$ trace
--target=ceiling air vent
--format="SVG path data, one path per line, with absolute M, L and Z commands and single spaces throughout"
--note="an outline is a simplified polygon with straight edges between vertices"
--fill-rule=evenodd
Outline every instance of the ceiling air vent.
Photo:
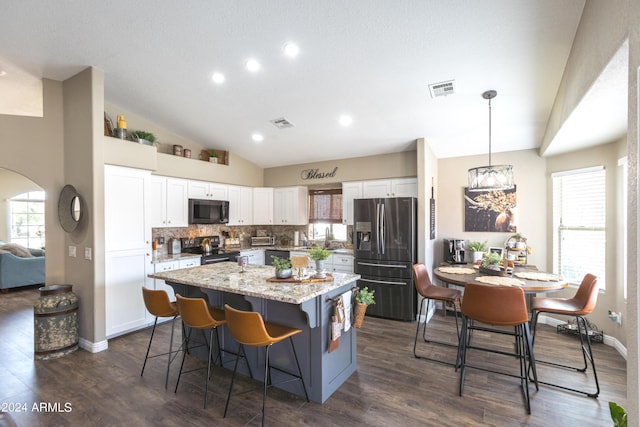
M 450 95 L 455 93 L 454 80 L 443 82 L 429 85 L 431 96 L 433 98 Z
M 293 127 L 294 125 L 289 121 L 283 117 L 281 118 L 270 120 L 270 121 L 274 126 L 280 129 L 284 129 Z

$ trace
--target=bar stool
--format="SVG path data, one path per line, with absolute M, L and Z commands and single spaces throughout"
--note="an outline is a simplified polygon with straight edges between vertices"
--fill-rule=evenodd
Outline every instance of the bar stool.
M 192 331 L 196 329 L 201 331 L 204 339 L 204 343 L 208 348 L 207 375 L 205 379 L 205 386 L 204 407 L 206 410 L 208 391 L 208 385 L 211 374 L 212 353 L 214 336 L 218 353 L 218 358 L 221 362 L 221 354 L 218 327 L 226 323 L 224 311 L 214 308 L 209 308 L 204 298 L 186 298 L 176 293 L 176 306 L 184 324 L 190 328 L 189 332 L 186 339 L 180 371 L 174 392 L 177 392 L 180 379 L 183 372 L 184 363 Z M 208 341 L 204 331 L 209 330 L 210 332 Z M 202 368 L 197 368 L 186 372 L 191 372 Z
M 237 310 L 225 304 L 225 314 L 228 328 L 234 338 L 241 346 L 235 364 L 223 417 L 226 417 L 238 364 L 239 357 L 247 357 L 243 346 L 265 347 L 265 364 L 262 407 L 262 423 L 264 427 L 266 393 L 267 387 L 272 385 L 270 372 L 272 368 L 290 375 L 301 381 L 307 402 L 309 401 L 308 395 L 300 367 L 292 337 L 303 332 L 299 329 L 264 321 L 259 312 L 249 312 Z M 271 367 L 269 363 L 269 350 L 272 345 L 286 339 L 290 341 L 298 371 L 298 375 L 283 370 L 276 367 Z
M 175 358 L 182 347 L 173 352 L 174 323 L 178 313 L 175 302 L 171 302 L 166 291 L 162 290 L 152 290 L 142 286 L 143 298 L 147 311 L 155 317 L 155 318 L 144 361 L 140 375 L 143 376 L 146 365 L 148 359 L 161 356 L 168 355 L 167 367 L 165 381 L 165 389 L 167 388 L 170 369 L 170 365 Z M 167 318 L 172 316 L 171 327 L 171 336 L 168 352 L 149 356 L 150 350 L 154 336 L 157 324 L 159 318 Z
M 453 305 L 456 324 L 456 334 L 459 341 L 460 333 L 458 322 L 458 310 L 457 306 L 460 302 L 462 294 L 459 290 L 442 287 L 433 285 L 430 279 L 425 265 L 421 263 L 417 263 L 412 266 L 414 274 L 415 287 L 418 293 L 423 297 L 417 315 L 417 327 L 414 342 L 413 353 L 415 358 L 429 360 L 451 365 L 458 366 L 459 353 L 457 354 L 455 364 L 447 361 L 421 356 L 416 353 L 417 340 L 420 327 L 420 318 L 425 302 L 428 310 L 430 300 L 442 301 L 443 305 L 443 309 L 446 310 L 446 303 Z M 459 348 L 458 343 L 454 344 L 440 341 L 428 340 L 426 335 L 427 323 L 427 313 L 425 312 L 423 327 L 423 339 L 425 343 L 430 343 Z
M 588 322 L 584 316 L 590 314 L 595 307 L 598 295 L 597 278 L 591 274 L 586 274 L 573 298 L 558 298 L 536 297 L 531 298 L 532 320 L 533 342 L 535 342 L 537 323 L 538 317 L 540 313 L 548 313 L 571 316 L 575 316 L 580 340 L 582 353 L 584 364 L 581 368 L 545 361 L 539 361 L 539 363 L 570 369 L 574 369 L 579 372 L 586 372 L 588 366 L 587 359 L 589 360 L 593 372 L 596 388 L 596 392 L 589 392 L 551 383 L 539 381 L 540 383 L 562 389 L 584 394 L 590 397 L 598 397 L 600 389 L 596 371 L 589 332 L 589 326 Z
M 537 376 L 532 342 L 529 327 L 529 321 L 524 292 L 521 288 L 515 287 L 484 285 L 469 283 L 465 285 L 464 295 L 461 306 L 461 311 L 463 315 L 462 332 L 460 339 L 460 348 L 461 365 L 459 393 L 462 397 L 466 369 L 471 368 L 491 372 L 516 378 L 520 378 L 527 413 L 531 414 L 529 391 L 529 371 L 533 372 L 533 381 L 538 391 Z M 467 360 L 467 349 L 475 349 L 508 356 L 515 356 L 519 359 L 520 371 L 518 375 L 469 364 Z M 470 344 L 471 333 L 475 330 L 515 336 L 516 353 L 506 352 L 493 347 L 477 347 Z M 476 322 L 497 326 L 514 326 L 514 332 L 475 325 Z

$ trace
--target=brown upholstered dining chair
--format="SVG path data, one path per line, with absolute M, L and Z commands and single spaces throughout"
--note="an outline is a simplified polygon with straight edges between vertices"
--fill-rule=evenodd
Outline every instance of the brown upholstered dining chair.
M 575 317 L 580 341 L 584 365 L 580 367 L 569 366 L 548 361 L 538 361 L 542 363 L 562 368 L 573 369 L 579 372 L 586 372 L 588 365 L 587 360 L 591 365 L 596 389 L 592 392 L 568 387 L 553 383 L 538 381 L 543 384 L 566 390 L 584 394 L 590 397 L 597 397 L 600 390 L 591 344 L 589 324 L 585 317 L 592 312 L 596 305 L 598 293 L 597 278 L 591 274 L 586 274 L 583 279 L 575 295 L 571 298 L 531 297 L 533 343 L 535 339 L 539 313 L 545 313 Z
M 461 308 L 463 317 L 460 344 L 460 379 L 459 392 L 462 397 L 466 370 L 471 368 L 513 377 L 520 379 L 527 413 L 531 414 L 528 372 L 532 373 L 536 390 L 538 389 L 536 368 L 532 342 L 529 327 L 529 320 L 525 297 L 523 289 L 519 287 L 484 285 L 469 283 L 465 287 Z M 519 361 L 519 375 L 502 370 L 491 369 L 488 365 L 473 365 L 469 363 L 468 349 L 476 349 L 510 357 L 504 358 L 505 362 L 515 356 Z M 516 353 L 505 351 L 494 345 L 482 347 L 471 344 L 471 333 L 476 330 L 513 336 L 515 337 Z M 477 325 L 477 322 L 488 325 L 495 326 L 491 327 Z M 506 327 L 514 327 L 512 332 Z M 480 337 L 474 336 L 475 342 Z
M 302 332 L 300 329 L 264 321 L 260 313 L 254 312 L 237 310 L 225 304 L 225 313 L 228 329 L 236 341 L 241 345 L 236 360 L 223 416 L 226 417 L 231 396 L 235 377 L 240 357 L 246 357 L 244 346 L 264 347 L 265 351 L 262 406 L 262 424 L 264 427 L 265 417 L 265 407 L 267 387 L 271 385 L 271 369 L 275 369 L 300 380 L 308 403 L 309 399 L 292 337 Z M 292 373 L 270 365 L 269 358 L 269 350 L 272 345 L 282 341 L 289 337 L 298 373 Z
M 212 354 L 214 343 L 214 338 L 218 354 L 218 359 L 222 363 L 219 335 L 218 328 L 226 323 L 224 311 L 216 308 L 209 308 L 204 298 L 189 298 L 183 297 L 179 294 L 176 294 L 176 305 L 179 313 L 185 326 L 190 328 L 184 344 L 185 346 L 179 374 L 175 388 L 174 393 L 177 391 L 180 380 L 183 370 L 185 358 L 193 330 L 201 330 L 204 340 L 202 345 L 206 345 L 208 349 L 207 376 L 205 378 L 205 384 L 204 407 L 206 410 L 209 380 L 211 376 Z M 208 339 L 205 334 L 206 329 L 210 331 Z M 197 368 L 187 372 L 198 370 L 204 368 Z M 213 364 L 215 367 L 215 360 Z
M 170 369 L 170 365 L 180 351 L 181 347 L 174 351 L 173 348 L 174 328 L 175 320 L 178 315 L 177 308 L 175 302 L 171 302 L 166 291 L 162 290 L 152 290 L 143 286 L 142 289 L 144 303 L 147 310 L 151 315 L 155 316 L 155 318 L 140 376 L 143 376 L 148 359 L 166 355 L 168 356 L 167 366 L 165 380 L 165 388 L 167 388 Z M 171 332 L 168 352 L 153 355 L 149 355 L 157 324 L 159 318 L 172 318 L 171 325 Z
M 418 355 L 416 351 L 420 326 L 423 322 L 423 329 L 422 338 L 425 343 L 435 344 L 454 347 L 458 348 L 458 340 L 460 336 L 458 318 L 458 306 L 460 303 L 462 293 L 458 290 L 433 285 L 431 281 L 425 265 L 421 263 L 413 264 L 414 280 L 416 289 L 419 295 L 423 296 L 417 315 L 417 324 L 414 342 L 413 353 L 415 358 L 429 360 L 452 365 L 457 367 L 458 363 L 459 354 L 457 354 L 455 363 L 422 355 Z M 456 324 L 456 340 L 455 344 L 442 341 L 436 341 L 427 338 L 427 317 L 430 300 L 441 301 L 443 305 L 443 310 L 446 310 L 446 305 L 449 304 L 454 308 L 454 312 Z M 422 322 L 420 317 L 426 301 L 426 308 L 424 316 L 424 321 Z

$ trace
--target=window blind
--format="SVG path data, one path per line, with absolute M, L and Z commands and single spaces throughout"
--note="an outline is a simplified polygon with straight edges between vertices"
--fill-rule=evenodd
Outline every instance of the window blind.
M 590 273 L 598 276 L 598 284 L 601 289 L 605 289 L 606 222 L 606 211 L 605 170 L 601 168 L 591 168 L 586 170 L 572 171 L 553 175 L 554 256 L 554 271 L 573 284 L 579 284 L 586 273 Z
M 310 202 L 310 211 L 309 223 L 342 223 L 342 189 L 325 189 L 323 190 L 309 190 Z

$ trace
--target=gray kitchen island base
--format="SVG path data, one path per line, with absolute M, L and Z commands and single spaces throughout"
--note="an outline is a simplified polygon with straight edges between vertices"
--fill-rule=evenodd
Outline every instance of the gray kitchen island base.
M 319 403 L 325 402 L 349 377 L 357 368 L 356 330 L 352 327 L 341 335 L 338 348 L 330 353 L 328 351 L 331 333 L 331 318 L 334 313 L 334 300 L 353 287 L 355 281 L 299 304 L 295 304 L 274 300 L 175 283 L 166 282 L 174 288 L 175 292 L 188 297 L 206 297 L 212 307 L 222 308 L 227 304 L 239 310 L 259 312 L 268 321 L 301 329 L 302 333 L 298 334 L 293 337 L 308 395 L 310 400 Z M 275 386 L 299 396 L 304 397 L 301 381 L 281 382 L 292 378 L 279 370 L 296 373 L 295 359 L 290 344 L 286 341 L 273 345 L 270 351 L 270 365 L 279 369 L 272 369 L 272 382 Z M 223 367 L 233 370 L 239 345 L 233 338 L 225 326 L 221 330 L 221 346 L 223 350 Z M 247 360 L 255 380 L 262 381 L 264 370 L 264 348 L 245 347 Z M 237 370 L 248 377 L 247 364 L 240 360 Z M 207 353 L 196 349 L 192 354 L 206 361 Z

